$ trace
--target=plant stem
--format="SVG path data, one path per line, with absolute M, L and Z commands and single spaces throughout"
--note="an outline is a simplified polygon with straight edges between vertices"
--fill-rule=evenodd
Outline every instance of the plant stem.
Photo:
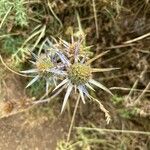
M 0 56 L 0 60 L 5 67 L 10 71 L 15 74 L 20 75 L 18 76 L 29 77 L 35 77 L 33 76 L 27 75 L 19 73 L 13 70 L 9 67 L 7 65 L 4 61 L 1 55 Z
M 2 20 L 0 24 L 0 28 L 1 30 L 3 23 L 4 25 L 4 22 L 9 14 L 12 8 L 11 6 L 9 9 Z
M 77 99 L 76 103 L 73 114 L 71 122 L 68 133 L 67 138 L 67 142 L 69 142 L 71 133 L 73 126 L 73 122 L 74 124 L 75 117 L 79 103 L 80 99 L 80 95 L 78 95 L 78 99 Z
M 102 132 L 115 133 L 120 133 L 133 134 L 137 134 L 150 135 L 150 132 L 141 131 L 129 130 L 125 130 L 111 129 L 107 129 L 97 128 L 83 127 L 76 127 L 77 130 L 94 131 Z

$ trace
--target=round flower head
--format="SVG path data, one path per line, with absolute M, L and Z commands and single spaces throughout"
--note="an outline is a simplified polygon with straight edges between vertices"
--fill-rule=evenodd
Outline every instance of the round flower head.
M 35 63 L 37 69 L 40 74 L 43 75 L 46 73 L 47 73 L 48 70 L 54 67 L 54 63 L 52 62 L 50 58 L 45 55 L 43 55 L 39 56 L 39 57 Z
M 92 76 L 91 71 L 91 67 L 87 65 L 78 63 L 74 63 L 76 64 L 71 65 L 69 69 L 68 70 L 68 78 L 71 82 L 71 83 L 75 85 L 86 84 L 91 77 Z
M 62 64 L 67 62 L 65 61 L 67 60 L 63 54 L 53 48 L 53 52 L 49 51 L 45 51 L 45 54 L 41 54 L 37 55 L 33 53 L 32 54 L 35 59 L 35 62 L 31 61 L 30 61 L 34 66 L 34 68 L 29 70 L 23 71 L 20 72 L 25 73 L 31 73 L 36 76 L 30 81 L 26 87 L 26 88 L 30 86 L 38 80 L 42 78 L 44 78 L 46 82 L 46 93 L 48 93 L 48 91 L 49 85 L 54 84 L 55 84 L 56 87 L 57 77 L 60 76 L 64 76 L 65 72 L 62 69 L 64 65 Z M 56 62 L 59 60 L 60 60 L 61 64 Z
M 110 71 L 115 69 L 117 68 L 106 68 L 102 69 L 96 68 L 92 68 L 90 65 L 91 62 L 95 60 L 95 58 L 93 58 L 87 61 L 86 60 L 84 57 L 80 57 L 79 52 L 79 50 L 80 46 L 76 47 L 75 46 L 74 55 L 74 59 L 73 63 L 71 62 L 67 68 L 66 74 L 66 78 L 53 90 L 55 90 L 61 87 L 61 88 L 65 88 L 66 86 L 67 90 L 64 99 L 61 112 L 63 112 L 64 108 L 66 104 L 70 94 L 73 89 L 75 89 L 75 91 L 79 90 L 78 91 L 83 102 L 84 104 L 85 102 L 85 96 L 91 99 L 93 97 L 89 94 L 88 89 L 94 90 L 92 86 L 92 85 L 96 86 L 112 95 L 111 91 L 103 85 L 97 81 L 92 78 L 92 74 L 95 72 L 99 72 Z

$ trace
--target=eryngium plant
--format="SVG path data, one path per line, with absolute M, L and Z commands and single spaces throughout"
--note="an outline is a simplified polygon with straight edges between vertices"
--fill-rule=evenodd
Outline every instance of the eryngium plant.
M 21 71 L 23 73 L 29 74 L 33 74 L 33 76 L 34 78 L 30 81 L 26 87 L 26 88 L 30 86 L 38 80 L 42 78 L 44 78 L 46 82 L 46 92 L 48 95 L 49 86 L 54 84 L 56 87 L 57 82 L 57 78 L 63 76 L 64 76 L 65 71 L 64 73 L 63 68 L 64 67 L 63 62 L 65 62 L 64 58 L 66 57 L 61 55 L 64 55 L 58 52 L 56 50 L 54 54 L 53 52 L 53 56 L 52 53 L 46 52 L 43 54 L 35 55 L 37 54 L 32 53 L 33 57 L 34 57 L 35 61 L 30 61 L 34 66 L 34 68 L 29 70 Z M 62 60 L 62 63 L 57 63 L 57 62 L 59 59 Z
M 87 52 L 83 50 L 87 48 L 82 46 L 83 38 L 81 38 L 75 42 L 72 36 L 72 41 L 73 42 L 69 43 L 61 39 L 59 40 L 61 41 L 54 44 L 47 39 L 46 40 L 43 48 L 45 53 L 41 54 L 38 56 L 34 54 L 33 55 L 36 60 L 35 62 L 30 61 L 35 65 L 35 68 L 30 70 L 24 71 L 21 72 L 26 73 L 32 73 L 35 75 L 34 79 L 30 81 L 27 87 L 34 83 L 37 79 L 44 78 L 46 81 L 46 91 L 48 95 L 48 87 L 54 83 L 55 87 L 53 91 L 53 92 L 57 90 L 58 89 L 62 90 L 66 89 L 66 92 L 64 98 L 62 107 L 61 112 L 62 113 L 68 100 L 70 95 L 73 90 L 80 96 L 83 103 L 85 103 L 85 99 L 88 98 L 92 100 L 93 100 L 99 104 L 102 111 L 104 112 L 108 122 L 110 121 L 110 117 L 107 110 L 104 108 L 100 101 L 95 98 L 91 95 L 90 96 L 89 90 L 91 90 L 95 91 L 93 87 L 94 86 L 95 86 L 105 91 L 111 95 L 112 95 L 111 91 L 102 84 L 94 79 L 93 77 L 93 73 L 98 72 L 110 71 L 115 69 L 117 68 L 93 68 L 91 67 L 91 63 L 98 58 L 104 54 L 100 54 L 100 55 L 90 59 Z

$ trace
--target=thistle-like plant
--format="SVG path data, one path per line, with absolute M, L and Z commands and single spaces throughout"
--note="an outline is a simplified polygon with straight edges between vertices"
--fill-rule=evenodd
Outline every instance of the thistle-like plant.
M 72 39 L 72 43 L 69 43 L 63 40 L 60 41 L 63 43 L 64 49 L 62 47 L 61 51 L 65 54 L 68 59 L 67 63 L 65 64 L 65 68 L 64 70 L 65 74 L 65 78 L 55 87 L 54 91 L 58 89 L 62 91 L 62 90 L 66 88 L 66 93 L 64 98 L 62 107 L 61 112 L 62 113 L 68 100 L 70 95 L 73 90 L 74 89 L 77 94 L 78 91 L 79 96 L 82 100 L 83 103 L 85 103 L 85 99 L 86 97 L 97 102 L 99 105 L 102 111 L 104 112 L 107 119 L 107 124 L 110 120 L 110 117 L 107 110 L 104 108 L 100 101 L 99 101 L 90 95 L 88 90 L 92 90 L 95 91 L 93 87 L 94 86 L 95 86 L 103 90 L 112 95 L 111 91 L 102 84 L 94 79 L 93 77 L 93 73 L 98 72 L 110 71 L 115 69 L 117 68 L 92 68 L 91 65 L 92 62 L 104 54 L 99 54 L 101 55 L 94 57 L 96 58 L 89 59 L 87 54 L 86 51 L 82 52 L 81 53 L 83 47 L 82 45 L 83 39 L 81 38 L 76 42 L 75 43 L 73 37 Z M 58 45 L 58 48 L 60 48 L 60 45 Z M 106 53 L 105 51 L 104 55 Z
M 41 78 L 44 78 L 46 82 L 46 92 L 48 95 L 48 92 L 49 86 L 54 84 L 56 87 L 57 82 L 57 78 L 61 76 L 64 76 L 65 72 L 62 69 L 64 65 L 63 66 L 63 62 L 65 62 L 65 56 L 63 56 L 63 54 L 56 51 L 53 51 L 53 53 L 47 52 L 45 50 L 45 53 L 37 55 L 33 53 L 32 54 L 35 60 L 36 61 L 30 61 L 34 66 L 34 68 L 29 70 L 21 71 L 21 73 L 32 74 L 34 78 L 30 81 L 26 87 L 26 88 L 30 86 L 35 82 Z M 57 62 L 58 60 L 62 61 L 62 64 L 61 64 Z
M 64 88 L 66 87 L 67 89 L 64 99 L 61 112 L 63 112 L 65 106 L 68 100 L 70 93 L 74 88 L 76 93 L 77 89 L 84 104 L 85 102 L 85 97 L 87 97 L 91 99 L 95 99 L 89 94 L 88 89 L 95 91 L 92 86 L 93 85 L 98 87 L 103 90 L 112 95 L 111 91 L 102 84 L 99 82 L 93 79 L 93 73 L 96 72 L 101 72 L 114 70 L 116 68 L 105 68 L 101 69 L 97 68 L 92 68 L 90 65 L 91 61 L 92 63 L 91 59 L 86 61 L 86 58 L 81 56 L 79 53 L 80 47 L 81 46 L 77 45 L 79 47 L 75 47 L 74 52 L 74 59 L 73 63 L 69 62 L 71 63 L 67 66 L 66 67 L 66 71 L 65 76 L 66 78 L 57 86 L 56 86 L 54 90 L 56 90 L 59 88 Z M 64 85 L 65 85 L 67 86 L 63 86 Z
M 91 90 L 95 91 L 93 87 L 94 86 L 95 86 L 103 90 L 112 95 L 111 91 L 102 84 L 94 79 L 93 77 L 93 73 L 98 72 L 110 71 L 115 69 L 117 68 L 93 68 L 91 67 L 91 63 L 107 52 L 105 52 L 93 58 L 89 59 L 88 52 L 87 54 L 85 50 L 83 54 L 83 52 L 80 52 L 84 50 L 82 45 L 83 39 L 81 38 L 76 42 L 75 43 L 73 37 L 72 39 L 72 43 L 69 43 L 63 40 L 61 40 L 61 44 L 58 44 L 58 43 L 54 45 L 49 39 L 46 39 L 44 44 L 43 45 L 43 49 L 44 49 L 46 53 L 37 55 L 33 54 L 33 55 L 36 60 L 35 62 L 31 61 L 35 66 L 35 68 L 30 70 L 22 71 L 22 73 L 32 73 L 35 75 L 33 79 L 28 83 L 27 88 L 31 85 L 36 81 L 42 77 L 46 80 L 46 93 L 48 93 L 48 89 L 49 85 L 55 83 L 55 87 L 53 91 L 57 90 L 61 91 L 65 89 L 66 87 L 66 94 L 65 94 L 62 107 L 61 112 L 62 113 L 68 100 L 70 95 L 73 90 L 74 89 L 76 93 L 78 93 L 83 103 L 85 103 L 85 99 L 86 97 L 99 103 L 100 107 L 105 114 L 107 118 L 107 122 L 109 122 L 110 118 L 108 112 L 103 106 L 100 102 L 91 95 L 90 96 L 89 90 Z M 57 81 L 61 81 L 60 82 L 57 86 L 56 83 Z

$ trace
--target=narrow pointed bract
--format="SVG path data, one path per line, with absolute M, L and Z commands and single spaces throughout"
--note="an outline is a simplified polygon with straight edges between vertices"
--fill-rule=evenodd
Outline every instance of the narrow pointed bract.
M 70 65 L 70 63 L 68 59 L 60 52 L 57 53 L 58 52 L 56 52 L 58 55 L 63 63 L 67 65 Z
M 64 79 L 59 85 L 57 85 L 53 91 L 57 90 L 59 88 L 68 82 L 68 79 Z
M 62 113 L 66 104 L 68 99 L 73 87 L 73 85 L 69 85 L 68 87 L 64 98 L 62 107 L 61 112 Z
M 46 95 L 48 95 L 49 87 L 49 82 L 50 81 L 46 80 Z
M 100 83 L 94 80 L 95 79 L 90 79 L 89 82 L 94 85 L 102 89 L 112 95 L 113 95 L 110 90 Z
M 94 91 L 96 90 L 88 83 L 84 84 L 90 89 Z
M 30 81 L 27 85 L 26 88 L 30 86 L 37 81 L 40 77 L 38 74 L 37 76 Z
M 38 69 L 31 69 L 29 70 L 21 71 L 19 72 L 28 74 L 29 72 L 29 74 L 32 73 L 37 73 L 38 71 Z
M 85 101 L 83 92 L 81 86 L 78 87 L 81 98 L 84 104 L 85 104 Z
M 87 90 L 83 85 L 82 87 L 81 87 L 84 94 L 89 98 L 90 98 L 90 96 Z

